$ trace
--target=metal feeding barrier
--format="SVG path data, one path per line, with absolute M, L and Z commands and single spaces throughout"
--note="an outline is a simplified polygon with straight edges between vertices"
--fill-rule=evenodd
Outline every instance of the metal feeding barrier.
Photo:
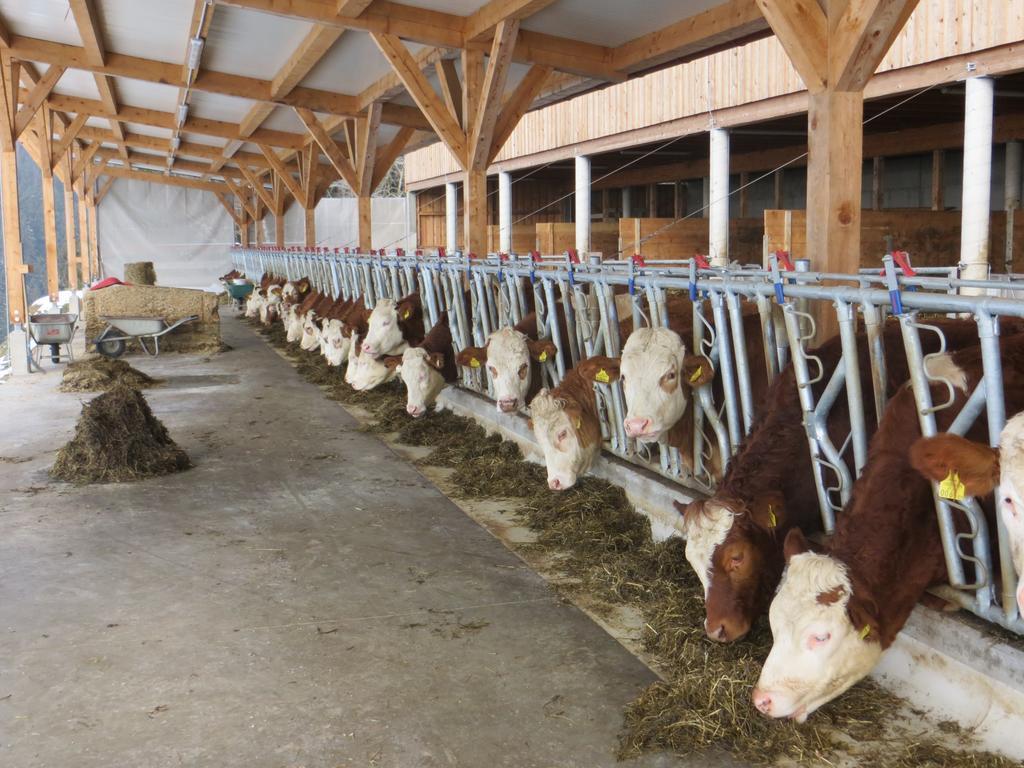
M 444 250 L 388 253 L 338 249 L 235 249 L 231 252 L 235 268 L 257 281 L 265 272 L 294 281 L 306 276 L 317 290 L 334 298 L 361 299 L 370 308 L 381 298 L 399 299 L 415 292 L 421 296 L 427 332 L 446 311 L 456 353 L 470 346 L 483 346 L 496 329 L 516 325 L 535 312 L 538 338 L 551 340 L 559 352 L 540 364 L 544 386 L 558 386 L 569 368 L 594 355 L 619 357 L 629 328 L 670 326 L 669 298 L 689 298 L 692 328 L 688 349 L 711 360 L 717 381 L 695 388 L 691 402 L 693 427 L 687 460 L 663 438 L 659 445 L 640 444 L 623 429 L 626 403 L 621 381 L 594 382 L 605 450 L 701 492 L 714 491 L 716 455 L 723 469 L 755 422 L 757 405 L 755 381 L 766 387 L 791 363 L 796 381 L 824 531 L 831 533 L 868 458 L 868 436 L 885 412 L 888 382 L 883 332 L 886 322 L 898 322 L 923 436 L 937 434 L 937 413 L 953 406 L 953 398 L 935 405 L 932 386 L 954 387 L 949 380 L 928 378 L 922 336 L 943 332 L 926 318 L 944 315 L 970 317 L 976 325 L 985 375 L 951 423 L 948 431 L 964 435 L 984 413 L 990 445 L 997 446 L 1006 419 L 998 338 L 1000 317 L 1024 318 L 1024 306 L 1013 275 L 977 281 L 960 280 L 957 268 L 912 268 L 905 253 L 885 254 L 882 269 L 864 269 L 855 274 L 812 272 L 804 259 L 793 263 L 784 252 L 766 254 L 765 265 L 711 267 L 703 257 L 646 263 L 639 257 L 624 261 L 581 260 L 573 251 L 559 256 L 446 254 Z M 976 499 L 943 499 L 935 483 L 934 496 L 949 578 L 940 595 L 985 618 L 1024 635 L 1014 596 L 1015 579 L 1008 535 L 1000 521 L 994 536 Z M 834 317 L 842 351 L 841 364 L 828 371 L 811 346 L 819 323 Z M 485 396 L 492 395 L 487 369 L 463 367 L 459 385 Z M 838 439 L 828 431 L 829 413 L 840 404 L 849 415 L 850 431 Z M 861 373 L 860 338 L 866 342 L 869 371 Z M 1001 565 L 997 580 L 992 549 L 998 548 Z M 764 371 L 752 363 L 755 348 L 763 360 Z

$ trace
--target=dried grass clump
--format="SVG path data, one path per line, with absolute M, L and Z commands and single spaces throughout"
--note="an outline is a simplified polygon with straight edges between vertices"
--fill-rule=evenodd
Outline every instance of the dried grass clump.
M 157 278 L 153 262 L 147 261 L 127 263 L 124 264 L 124 281 L 131 284 L 152 286 L 156 284 Z
M 151 387 L 160 382 L 133 367 L 126 362 L 101 356 L 94 356 L 69 363 L 64 369 L 62 381 L 58 389 L 63 392 L 94 392 L 107 390 L 117 384 L 124 384 L 138 389 Z
M 106 482 L 124 482 L 182 471 L 192 466 L 188 456 L 170 437 L 165 426 L 154 416 L 140 391 L 124 384 L 117 384 L 107 392 L 98 396 L 84 406 L 73 439 L 59 451 L 51 473 L 55 478 L 78 484 Z

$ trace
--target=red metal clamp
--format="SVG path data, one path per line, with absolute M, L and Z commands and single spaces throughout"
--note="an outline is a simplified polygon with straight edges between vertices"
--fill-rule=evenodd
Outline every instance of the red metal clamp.
M 710 269 L 711 267 L 710 263 L 707 256 L 699 253 L 695 253 L 693 258 L 698 268 L 704 270 Z
M 644 257 L 640 254 L 634 254 L 631 258 L 632 264 L 638 267 L 643 267 L 647 266 Z
M 783 271 L 795 271 L 795 267 L 788 251 L 784 250 L 777 250 L 775 254 L 778 260 L 780 267 Z

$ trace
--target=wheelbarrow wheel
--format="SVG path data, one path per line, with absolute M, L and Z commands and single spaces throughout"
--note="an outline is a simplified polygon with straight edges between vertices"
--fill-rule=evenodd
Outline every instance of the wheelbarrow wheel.
M 50 353 L 51 361 L 56 364 L 60 362 L 60 348 L 58 344 L 50 344 Z
M 126 342 L 121 338 L 116 340 L 100 340 L 96 342 L 96 346 L 97 352 L 106 357 L 113 359 L 121 357 L 124 353 L 126 349 Z

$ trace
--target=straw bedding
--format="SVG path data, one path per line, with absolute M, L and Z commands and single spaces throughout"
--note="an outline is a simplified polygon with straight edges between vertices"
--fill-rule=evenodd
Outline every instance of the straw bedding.
M 94 356 L 70 362 L 64 369 L 62 382 L 59 388 L 61 392 L 95 392 L 107 390 L 117 384 L 125 384 L 137 389 L 148 388 L 160 382 L 135 368 L 122 360 L 108 358 L 100 356 Z

